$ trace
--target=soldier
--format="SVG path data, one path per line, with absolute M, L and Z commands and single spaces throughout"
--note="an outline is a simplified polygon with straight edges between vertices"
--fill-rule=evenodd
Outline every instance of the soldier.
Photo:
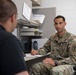
M 30 69 L 30 75 L 72 75 L 73 73 L 73 67 L 75 63 L 76 65 L 76 36 L 66 31 L 65 26 L 66 26 L 66 22 L 64 17 L 60 15 L 58 15 L 58 16 L 54 18 L 54 26 L 57 31 L 58 32 L 54 34 L 56 35 L 52 35 L 44 45 L 43 47 L 38 50 L 32 50 L 31 53 L 32 55 L 39 54 L 46 54 L 50 52 L 50 57 L 48 58 L 46 58 L 42 61 L 44 62 L 40 62 L 33 65 Z

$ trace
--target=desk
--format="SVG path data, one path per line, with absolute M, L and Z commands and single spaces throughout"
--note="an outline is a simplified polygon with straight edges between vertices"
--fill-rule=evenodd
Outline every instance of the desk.
M 47 57 L 49 57 L 50 53 L 49 53 L 45 55 L 34 55 L 36 56 L 33 55 L 32 57 L 28 57 L 26 53 L 26 57 L 24 57 L 24 58 L 26 62 L 26 64 L 28 68 L 28 70 L 31 66 L 32 65 L 38 62 L 43 62 L 41 61 Z

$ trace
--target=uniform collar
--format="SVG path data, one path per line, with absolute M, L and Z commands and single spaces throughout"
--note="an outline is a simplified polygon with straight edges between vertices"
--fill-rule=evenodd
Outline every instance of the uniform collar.
M 68 36 L 67 37 L 68 33 L 67 30 L 64 35 L 62 37 L 58 37 L 57 32 L 55 35 L 54 40 L 58 42 L 58 43 L 63 42 L 65 41 L 66 43 L 66 40 Z

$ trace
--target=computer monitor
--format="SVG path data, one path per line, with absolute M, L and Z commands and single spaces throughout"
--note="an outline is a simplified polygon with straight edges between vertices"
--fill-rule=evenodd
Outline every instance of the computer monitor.
M 29 20 L 30 21 L 32 17 L 31 13 L 32 13 L 31 9 L 32 11 L 32 1 L 30 0 L 14 0 L 12 1 L 16 4 L 18 11 L 18 18 L 16 19 L 21 20 L 26 20 L 24 21 Z
M 23 8 L 22 15 L 29 21 L 30 21 L 31 15 L 32 11 L 31 13 L 31 9 L 24 1 Z

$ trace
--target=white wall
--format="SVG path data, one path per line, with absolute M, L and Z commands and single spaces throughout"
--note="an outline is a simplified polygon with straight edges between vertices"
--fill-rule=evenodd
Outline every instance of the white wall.
M 67 26 L 66 27 L 67 31 L 72 32 L 70 33 L 76 34 L 76 0 L 42 0 L 42 4 L 41 7 L 56 7 L 56 15 L 62 15 L 66 18 Z

